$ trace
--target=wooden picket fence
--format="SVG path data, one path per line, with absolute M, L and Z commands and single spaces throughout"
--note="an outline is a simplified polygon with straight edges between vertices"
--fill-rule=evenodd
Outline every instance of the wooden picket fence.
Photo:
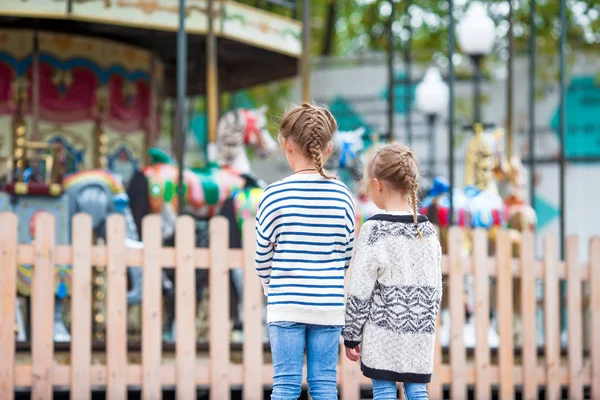
M 243 250 L 228 249 L 228 224 L 224 218 L 213 218 L 210 223 L 210 249 L 194 248 L 194 221 L 189 217 L 180 217 L 177 222 L 176 248 L 162 248 L 159 216 L 147 216 L 143 222 L 144 249 L 126 249 L 125 244 L 125 224 L 122 215 L 111 215 L 107 221 L 107 246 L 92 246 L 92 221 L 88 215 L 77 215 L 72 219 L 73 241 L 72 246 L 55 246 L 54 216 L 42 213 L 36 219 L 36 239 L 32 246 L 17 243 L 17 216 L 4 212 L 0 216 L 0 399 L 13 399 L 14 387 L 30 387 L 34 399 L 51 399 L 53 387 L 69 387 L 73 399 L 91 399 L 91 388 L 105 388 L 108 399 L 126 399 L 128 387 L 141 387 L 144 399 L 159 399 L 164 387 L 175 387 L 178 399 L 195 399 L 197 387 L 209 387 L 211 399 L 229 400 L 231 386 L 241 386 L 244 399 L 263 399 L 263 389 L 272 383 L 272 365 L 264 363 L 261 319 L 262 291 L 254 270 L 255 233 L 251 222 L 244 225 Z M 600 400 L 600 237 L 590 242 L 589 263 L 580 263 L 577 237 L 568 237 L 566 262 L 557 258 L 557 239 L 545 237 L 543 260 L 534 259 L 534 235 L 524 234 L 520 259 L 512 259 L 509 232 L 498 232 L 495 258 L 488 257 L 486 232 L 475 231 L 472 257 L 462 257 L 462 233 L 457 227 L 449 232 L 449 254 L 443 258 L 443 272 L 449 288 L 443 296 L 449 296 L 451 323 L 449 362 L 445 364 L 439 340 L 436 346 L 434 380 L 429 386 L 430 398 L 442 399 L 443 387 L 449 387 L 451 399 L 466 399 L 468 387 L 474 387 L 476 399 L 491 399 L 492 386 L 498 387 L 500 399 L 514 398 L 516 386 L 520 386 L 525 399 L 537 399 L 538 387 L 544 386 L 547 399 L 560 399 L 561 387 L 568 387 L 569 399 L 583 399 L 586 385 L 593 400 Z M 52 336 L 53 294 L 53 267 L 55 263 L 72 264 L 72 310 L 70 366 L 55 362 Z M 33 265 L 31 363 L 15 363 L 15 307 L 17 263 Z M 126 311 L 126 270 L 127 266 L 143 266 L 142 343 L 140 364 L 129 364 L 127 350 Z M 107 265 L 106 364 L 92 364 L 91 353 L 91 265 Z M 176 354 L 174 363 L 164 363 L 161 333 L 161 269 L 165 266 L 176 266 Z M 247 275 L 243 299 L 245 320 L 242 363 L 232 362 L 230 357 L 229 272 L 230 268 L 243 268 Z M 210 342 L 208 359 L 198 358 L 196 345 L 195 268 L 210 269 Z M 462 334 L 465 322 L 463 289 L 465 273 L 475 276 L 476 345 L 473 357 L 467 357 Z M 369 381 L 362 376 L 357 365 L 341 357 L 338 378 L 342 400 L 358 400 L 361 388 L 369 388 Z M 490 276 L 496 279 L 500 343 L 496 363 L 488 346 Z M 562 278 L 568 281 L 568 324 L 569 340 L 567 356 L 561 354 L 559 335 L 559 282 Z M 543 355 L 537 355 L 535 312 L 536 306 L 535 279 L 544 280 L 545 344 Z M 520 277 L 523 342 L 521 352 L 515 353 L 513 339 L 513 280 Z M 589 350 L 582 348 L 585 312 L 589 312 Z M 586 311 L 583 305 L 583 283 L 589 283 L 591 298 Z

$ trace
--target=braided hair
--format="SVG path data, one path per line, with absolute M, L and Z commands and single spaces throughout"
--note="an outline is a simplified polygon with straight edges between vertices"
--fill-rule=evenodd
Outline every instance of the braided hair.
M 324 162 L 323 155 L 323 151 L 329 144 L 332 140 L 334 134 L 337 130 L 337 124 L 331 113 L 324 107 L 312 105 L 308 103 L 304 103 L 300 106 L 296 106 L 286 112 L 282 119 L 279 131 L 279 135 L 280 139 L 290 140 L 301 148 L 305 156 L 313 161 L 319 174 L 328 179 L 334 178 L 325 172 L 323 166 Z
M 381 181 L 385 181 L 390 188 L 396 190 L 400 191 L 408 197 L 408 202 L 412 209 L 415 229 L 421 241 L 423 237 L 418 227 L 418 213 L 419 193 L 420 189 L 419 182 L 419 166 L 414 152 L 406 146 L 398 144 L 390 144 L 379 148 L 373 153 L 366 164 L 363 183 L 363 188 L 365 188 L 365 183 L 375 178 Z

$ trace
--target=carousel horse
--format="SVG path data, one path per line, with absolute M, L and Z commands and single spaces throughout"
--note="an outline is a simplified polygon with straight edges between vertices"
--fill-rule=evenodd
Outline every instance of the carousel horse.
M 128 198 L 118 177 L 108 171 L 100 170 L 91 170 L 70 174 L 63 177 L 63 187 L 68 206 L 68 221 L 77 213 L 86 213 L 91 216 L 93 233 L 99 238 L 106 238 L 106 231 L 105 227 L 108 216 L 113 213 L 119 213 L 124 215 L 126 223 L 126 247 L 140 248 L 138 231 L 134 223 L 128 204 Z M 70 294 L 70 284 L 71 266 L 57 265 L 55 269 L 55 310 L 53 318 L 54 342 L 67 342 L 71 340 L 68 330 L 63 321 L 64 301 Z M 128 305 L 138 304 L 141 300 L 142 281 L 141 276 L 141 268 L 128 268 L 131 289 L 127 293 L 127 301 Z M 28 265 L 18 265 L 17 270 L 18 275 L 17 284 L 19 294 L 28 298 L 31 293 L 31 286 L 32 268 Z M 29 223 L 30 235 L 35 241 L 35 212 Z M 163 274 L 163 288 L 167 293 L 171 288 L 170 283 Z M 72 238 L 71 223 L 67 224 L 69 243 Z M 25 304 L 29 309 L 29 301 L 25 300 Z
M 143 217 L 151 213 L 156 213 L 162 216 L 162 234 L 163 242 L 168 245 L 174 243 L 176 216 L 180 208 L 182 213 L 193 216 L 197 223 L 196 246 L 208 247 L 208 219 L 216 215 L 223 215 L 223 210 L 232 200 L 236 193 L 248 190 L 261 184 L 259 180 L 251 175 L 245 147 L 251 148 L 257 155 L 265 157 L 271 154 L 277 148 L 277 144 L 266 129 L 266 120 L 264 108 L 252 110 L 241 109 L 231 111 L 222 116 L 218 124 L 217 141 L 218 159 L 201 169 L 183 169 L 183 180 L 184 204 L 179 206 L 177 196 L 179 167 L 158 149 L 151 149 L 150 153 L 152 160 L 151 164 L 136 172 L 132 178 L 128 190 L 134 220 L 139 229 Z M 167 340 L 173 339 L 174 333 L 174 298 L 167 301 L 167 312 L 163 331 Z M 196 274 L 197 299 L 202 300 L 206 283 L 207 271 L 198 270 Z M 232 276 L 235 292 L 241 280 Z M 230 226 L 237 226 L 236 218 L 230 218 Z M 230 242 L 235 242 L 235 232 L 230 232 Z M 174 271 L 166 270 L 173 283 Z M 239 312 L 239 306 L 233 312 Z
M 498 135 L 485 134 L 479 126 L 475 131 L 475 135 L 468 144 L 465 165 L 465 189 L 455 188 L 452 193 L 454 219 L 458 226 L 465 227 L 465 245 L 462 251 L 467 256 L 471 251 L 471 241 L 472 229 L 483 228 L 488 231 L 489 242 L 493 244 L 496 231 L 505 225 L 504 203 L 499 194 L 494 172 L 499 162 L 498 141 Z M 448 182 L 441 178 L 435 178 L 433 186 L 430 192 L 422 201 L 420 211 L 423 215 L 427 215 L 432 222 L 439 226 L 442 245 L 446 250 L 447 246 L 447 229 L 450 218 L 449 213 L 450 195 Z M 466 277 L 466 302 L 467 322 L 464 333 L 464 339 L 466 347 L 473 347 L 475 335 L 472 314 L 473 305 L 472 300 L 472 286 L 470 277 Z M 446 345 L 449 341 L 449 315 L 445 309 L 442 313 L 441 341 Z M 491 323 L 488 333 L 488 342 L 491 347 L 497 347 L 499 343 L 499 338 Z

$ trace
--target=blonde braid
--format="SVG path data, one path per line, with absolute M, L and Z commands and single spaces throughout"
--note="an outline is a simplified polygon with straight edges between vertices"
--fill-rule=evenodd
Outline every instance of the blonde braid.
M 414 182 L 412 191 L 409 197 L 410 202 L 413 209 L 413 216 L 415 227 L 416 230 L 421 241 L 423 240 L 423 236 L 418 226 L 418 189 L 419 191 L 418 184 Z
M 311 108 L 310 126 L 311 134 L 309 145 L 309 151 L 313 160 L 316 169 L 320 175 L 327 179 L 333 179 L 335 178 L 325 173 L 323 169 L 322 144 L 322 139 L 324 135 L 322 131 L 323 127 L 317 121 L 319 113 L 319 109 Z M 315 114 L 317 115 L 315 118 Z

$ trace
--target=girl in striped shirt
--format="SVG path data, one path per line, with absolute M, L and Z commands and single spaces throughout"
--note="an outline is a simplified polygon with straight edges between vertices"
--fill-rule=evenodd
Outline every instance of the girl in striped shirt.
M 351 193 L 345 185 L 324 171 L 323 166 L 332 151 L 332 138 L 337 129 L 336 121 L 327 109 L 305 103 L 289 110 L 283 117 L 279 132 L 279 139 L 283 146 L 293 174 L 286 178 L 267 187 L 258 208 L 256 228 L 257 234 L 256 268 L 268 300 L 267 317 L 274 370 L 272 400 L 297 399 L 301 393 L 302 373 L 305 350 L 307 355 L 309 392 L 314 400 L 337 399 L 336 374 L 341 330 L 345 320 L 344 291 L 344 276 L 351 259 L 354 236 L 355 214 Z

